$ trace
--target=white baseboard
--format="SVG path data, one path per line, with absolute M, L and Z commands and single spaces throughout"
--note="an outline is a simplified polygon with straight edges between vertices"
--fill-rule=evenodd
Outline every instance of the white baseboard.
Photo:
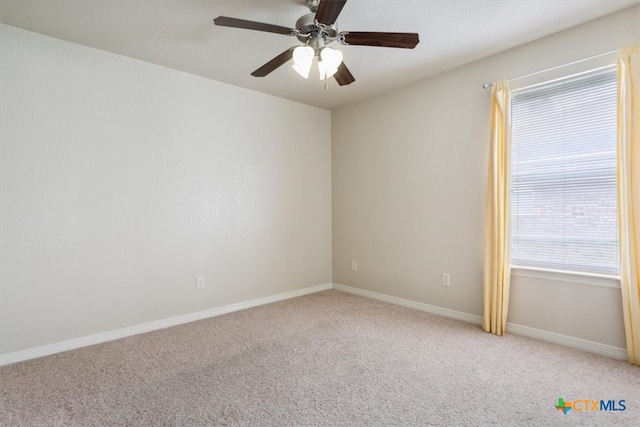
M 574 348 L 617 359 L 623 360 L 627 360 L 627 353 L 626 349 L 586 340 L 516 324 L 511 323 L 507 323 L 506 332 L 525 336 Z M 378 300 L 435 314 L 480 325 L 482 324 L 482 317 L 449 309 L 391 296 L 379 293 L 334 283 L 332 288 L 342 291 Z
M 627 353 L 626 349 L 586 340 L 530 327 L 507 322 L 506 332 L 538 339 L 586 351 L 616 359 L 623 360 L 627 360 Z
M 225 306 L 155 321 L 115 330 L 6 354 L 0 356 L 0 366 L 6 365 L 114 340 L 152 331 L 221 315 L 249 308 L 330 289 L 334 289 L 398 305 L 480 325 L 483 319 L 479 316 L 379 293 L 335 283 L 328 283 Z M 579 349 L 620 360 L 626 360 L 627 355 L 626 349 L 520 325 L 507 322 L 507 332 L 530 337 Z
M 143 333 L 213 317 L 245 309 L 305 295 L 330 289 L 334 286 L 328 283 L 292 291 L 211 309 L 154 321 L 120 329 L 92 335 L 64 341 L 11 353 L 0 355 L 0 366 L 6 365 L 79 348 L 102 343 Z
M 443 316 L 476 324 L 482 324 L 482 317 L 462 312 L 436 306 L 396 297 L 339 284 L 334 283 L 332 288 L 342 291 L 386 302 L 419 310 Z

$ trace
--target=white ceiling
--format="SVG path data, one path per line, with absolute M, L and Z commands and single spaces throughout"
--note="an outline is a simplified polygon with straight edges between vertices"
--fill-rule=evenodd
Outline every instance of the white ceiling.
M 286 64 L 264 78 L 251 77 L 250 73 L 283 51 L 299 43 L 295 37 L 233 28 L 215 26 L 212 21 L 216 16 L 226 16 L 292 27 L 299 17 L 309 12 L 304 0 L 52 0 L 0 0 L 0 22 L 17 27 L 202 76 L 226 83 L 328 109 L 418 81 L 456 67 L 637 4 L 640 0 L 386 0 L 348 0 L 337 21 L 339 31 L 369 31 L 418 32 L 421 40 L 415 50 L 372 47 L 331 45 L 343 51 L 345 63 L 356 78 L 356 83 L 340 88 L 332 78 L 326 92 L 322 82 L 313 79 L 305 80 Z

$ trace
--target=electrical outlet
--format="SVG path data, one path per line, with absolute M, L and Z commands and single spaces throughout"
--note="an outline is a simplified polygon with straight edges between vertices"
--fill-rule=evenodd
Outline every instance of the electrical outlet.
M 357 263 L 356 261 L 352 261 L 351 266 L 352 271 L 357 271 Z
M 441 280 L 441 285 L 444 286 L 450 286 L 450 274 L 446 273 L 442 273 Z
M 202 276 L 198 276 L 196 280 L 196 289 L 203 289 L 205 285 L 204 277 Z

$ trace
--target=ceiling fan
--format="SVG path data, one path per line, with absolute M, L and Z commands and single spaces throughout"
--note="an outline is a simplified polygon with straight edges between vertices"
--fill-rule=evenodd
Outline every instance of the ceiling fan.
M 213 19 L 216 25 L 261 31 L 292 36 L 296 36 L 303 45 L 291 47 L 250 74 L 258 78 L 266 76 L 290 60 L 294 60 L 293 68 L 304 77 L 308 77 L 314 58 L 318 57 L 318 66 L 321 80 L 325 80 L 333 75 L 340 86 L 349 85 L 356 80 L 342 60 L 342 52 L 326 46 L 335 41 L 343 45 L 353 45 L 404 48 L 413 49 L 419 42 L 418 33 L 374 32 L 353 32 L 347 31 L 339 32 L 335 23 L 347 0 L 307 0 L 307 5 L 311 12 L 298 19 L 294 28 L 222 16 Z

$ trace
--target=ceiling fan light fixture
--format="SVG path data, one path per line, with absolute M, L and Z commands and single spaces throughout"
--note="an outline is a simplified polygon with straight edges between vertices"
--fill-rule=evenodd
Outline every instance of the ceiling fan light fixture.
M 312 63 L 309 63 L 308 66 L 296 64 L 292 65 L 292 68 L 305 79 L 308 79 L 311 68 Z
M 321 50 L 320 55 L 321 61 L 318 62 L 318 66 L 320 74 L 320 79 L 323 80 L 327 79 L 332 76 L 337 72 L 338 68 L 342 62 L 343 58 L 342 52 L 332 48 L 326 47 Z
M 307 80 L 311 69 L 313 60 L 315 56 L 315 51 L 309 46 L 300 46 L 295 48 L 293 52 L 293 59 L 294 63 L 292 66 L 293 69 Z
M 343 61 L 343 55 L 341 51 L 328 47 L 324 47 L 320 53 L 320 57 L 326 64 L 327 69 L 337 69 Z
M 341 87 L 353 83 L 355 79 L 347 67 L 342 61 L 342 52 L 324 46 L 336 41 L 342 45 L 352 45 L 414 49 L 419 42 L 419 35 L 415 33 L 393 32 L 347 31 L 338 32 L 336 21 L 348 0 L 305 0 L 310 12 L 300 17 L 293 28 L 224 16 L 219 16 L 213 20 L 216 25 L 258 31 L 296 37 L 304 46 L 291 47 L 266 63 L 250 74 L 255 77 L 264 77 L 283 65 L 293 58 L 294 64 L 293 68 L 304 78 L 308 79 L 314 58 L 318 55 L 318 64 L 321 80 L 333 76 Z M 295 0 L 299 3 L 304 0 Z

